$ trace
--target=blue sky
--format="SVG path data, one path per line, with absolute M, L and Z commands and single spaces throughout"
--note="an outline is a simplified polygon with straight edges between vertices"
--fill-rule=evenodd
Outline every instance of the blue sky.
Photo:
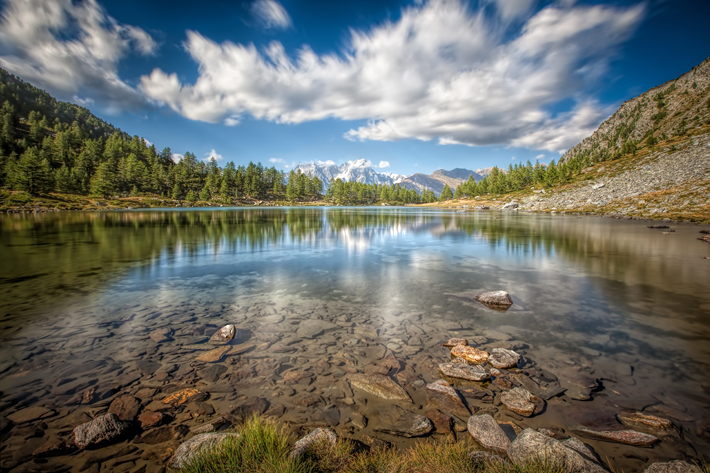
M 85 105 L 96 114 L 124 130 L 178 153 L 190 151 L 203 159 L 214 154 L 221 163 L 271 162 L 285 171 L 296 162 L 369 160 L 384 171 L 406 174 L 462 167 L 471 169 L 537 159 L 547 162 L 591 133 L 622 102 L 691 69 L 710 55 L 710 1 L 668 0 L 590 2 L 580 1 L 495 0 L 367 1 L 350 2 L 277 0 L 172 2 L 78 0 L 11 0 L 0 3 L 0 66 L 61 98 Z

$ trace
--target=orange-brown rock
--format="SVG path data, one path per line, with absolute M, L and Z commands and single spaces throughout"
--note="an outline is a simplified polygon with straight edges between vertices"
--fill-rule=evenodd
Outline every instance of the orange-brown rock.
M 458 345 L 451 349 L 451 355 L 454 357 L 459 357 L 465 359 L 465 360 L 474 364 L 480 364 L 488 361 L 489 353 L 483 350 L 481 350 L 468 346 Z
M 230 346 L 223 346 L 203 353 L 199 355 L 196 359 L 197 361 L 208 362 L 217 362 L 221 360 L 231 348 Z
M 188 401 L 191 397 L 200 392 L 198 389 L 192 388 L 188 388 L 178 391 L 163 399 L 163 404 L 170 404 L 176 406 L 183 404 Z
M 458 345 L 468 345 L 468 341 L 466 339 L 458 338 L 452 338 L 443 344 L 444 347 L 448 347 L 450 348 L 454 347 Z
M 163 422 L 166 417 L 163 413 L 150 411 L 146 410 L 138 416 L 138 420 L 141 424 L 141 429 L 147 429 L 158 425 Z

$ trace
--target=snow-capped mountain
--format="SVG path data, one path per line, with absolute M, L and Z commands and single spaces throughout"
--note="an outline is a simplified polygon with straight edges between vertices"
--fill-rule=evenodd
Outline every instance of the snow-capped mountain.
M 324 183 L 324 189 L 328 188 L 331 178 L 335 179 L 339 178 L 344 181 L 354 181 L 369 184 L 391 185 L 403 181 L 407 176 L 394 173 L 382 172 L 378 172 L 373 169 L 370 162 L 364 159 L 354 161 L 350 161 L 338 166 L 331 161 L 323 163 L 311 163 L 299 164 L 295 169 L 312 176 L 315 175 Z

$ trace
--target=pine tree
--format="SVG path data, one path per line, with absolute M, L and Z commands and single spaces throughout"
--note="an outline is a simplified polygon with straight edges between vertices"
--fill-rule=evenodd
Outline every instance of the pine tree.
M 452 199 L 453 198 L 453 194 L 451 189 L 446 183 L 439 198 L 439 201 L 443 201 Z
M 112 161 L 106 161 L 99 166 L 96 171 L 90 182 L 91 193 L 96 196 L 107 198 L 109 198 L 117 193 L 118 186 L 117 172 Z
M 202 189 L 202 190 L 199 195 L 199 200 L 204 201 L 208 201 L 211 199 L 211 195 L 207 185 Z
M 197 198 L 192 190 L 189 190 L 186 196 L 185 200 L 191 203 L 195 203 L 197 200 Z
M 31 194 L 36 194 L 48 192 L 53 188 L 53 175 L 50 165 L 46 159 L 41 159 L 38 150 L 34 147 L 27 149 L 22 155 L 13 170 L 12 182 L 15 189 L 27 191 Z

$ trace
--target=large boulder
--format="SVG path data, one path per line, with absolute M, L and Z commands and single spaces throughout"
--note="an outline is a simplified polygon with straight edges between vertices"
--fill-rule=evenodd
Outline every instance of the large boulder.
M 484 448 L 503 453 L 507 451 L 511 443 L 505 433 L 492 416 L 486 414 L 484 415 L 474 415 L 469 418 L 467 426 L 469 434 Z
M 302 455 L 313 445 L 321 442 L 329 444 L 333 447 L 337 444 L 337 435 L 333 430 L 325 428 L 317 428 L 311 432 L 311 433 L 297 441 L 292 452 L 288 455 L 292 458 L 296 458 Z
M 349 381 L 352 386 L 363 390 L 369 393 L 388 400 L 399 400 L 412 402 L 412 401 L 407 391 L 388 376 L 383 374 L 374 373 L 369 375 L 357 373 L 349 376 Z
M 410 438 L 423 436 L 429 434 L 434 428 L 433 423 L 425 416 L 419 415 L 395 405 L 396 406 L 382 406 L 375 411 L 379 418 L 379 428 L 374 429 L 378 432 L 386 433 L 392 435 Z
M 173 468 L 182 468 L 186 466 L 194 456 L 199 453 L 208 451 L 217 447 L 223 442 L 230 438 L 238 437 L 240 434 L 232 433 L 204 433 L 195 436 L 180 445 L 170 459 L 168 465 Z
M 701 473 L 700 468 L 695 465 L 682 461 L 678 460 L 664 463 L 658 462 L 654 463 L 647 468 L 644 473 Z
M 108 442 L 121 436 L 126 429 L 122 421 L 113 413 L 107 413 L 74 428 L 73 432 L 75 445 L 81 449 Z
M 519 434 L 507 450 L 508 456 L 512 462 L 518 465 L 523 465 L 535 461 L 540 460 L 555 464 L 564 469 L 568 473 L 607 473 L 607 470 L 590 458 L 564 445 L 559 441 L 528 428 Z
M 484 368 L 479 365 L 469 365 L 466 363 L 439 363 L 439 369 L 442 374 L 451 378 L 456 378 L 474 381 L 484 381 L 490 379 L 490 375 Z

